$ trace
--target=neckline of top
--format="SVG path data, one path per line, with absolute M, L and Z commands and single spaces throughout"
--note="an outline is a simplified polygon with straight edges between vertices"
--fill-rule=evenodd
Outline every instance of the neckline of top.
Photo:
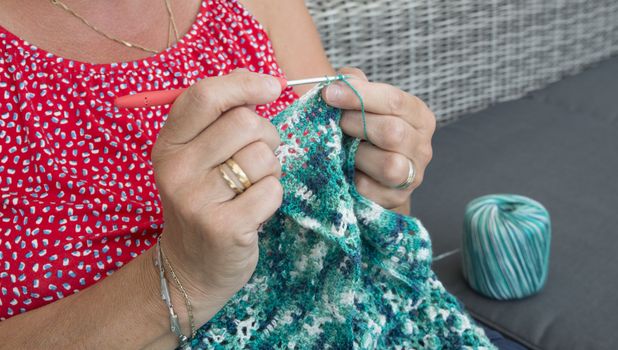
M 152 63 L 166 61 L 167 56 L 175 51 L 185 48 L 199 28 L 202 18 L 206 15 L 208 7 L 208 0 L 201 0 L 200 8 L 190 28 L 177 42 L 163 50 L 153 55 L 138 59 L 126 61 L 103 63 L 93 63 L 66 58 L 36 46 L 23 39 L 0 25 L 0 40 L 3 35 L 9 42 L 14 41 L 31 51 L 30 57 L 34 57 L 37 60 L 44 60 L 51 63 L 60 64 L 70 68 L 78 67 L 83 71 L 87 71 L 99 73 L 108 73 L 118 69 L 122 70 L 129 69 L 136 69 L 142 67 L 149 67 Z

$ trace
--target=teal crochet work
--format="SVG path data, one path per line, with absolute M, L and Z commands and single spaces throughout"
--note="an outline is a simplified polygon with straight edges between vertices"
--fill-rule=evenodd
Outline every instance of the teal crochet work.
M 360 195 L 354 187 L 354 155 L 360 141 L 343 135 L 339 127 L 341 111 L 325 104 L 316 87 L 274 118 L 283 142 L 276 153 L 282 164 L 283 205 L 260 229 L 260 257 L 256 271 L 246 286 L 237 293 L 212 320 L 202 327 L 191 343 L 192 349 L 427 349 L 494 348 L 479 327 L 469 318 L 455 298 L 447 293 L 430 268 L 432 252 L 428 233 L 417 219 L 386 210 Z

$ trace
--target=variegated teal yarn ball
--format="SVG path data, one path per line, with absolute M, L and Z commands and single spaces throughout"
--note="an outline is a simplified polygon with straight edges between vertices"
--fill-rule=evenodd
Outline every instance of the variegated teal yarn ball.
M 551 237 L 551 226 L 549 213 L 541 203 L 523 196 L 511 194 L 494 194 L 477 198 L 467 205 L 465 215 L 462 251 L 464 276 L 471 288 L 488 297 L 500 300 L 508 300 L 524 298 L 541 290 L 547 280 Z

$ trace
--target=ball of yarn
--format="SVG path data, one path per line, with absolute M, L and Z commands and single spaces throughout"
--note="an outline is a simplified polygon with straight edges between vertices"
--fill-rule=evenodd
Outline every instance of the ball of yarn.
M 551 233 L 551 227 L 549 214 L 543 205 L 532 199 L 523 196 L 510 194 L 497 194 L 480 197 L 467 204 L 465 216 L 462 252 L 464 277 L 472 288 L 483 295 L 500 300 L 520 299 L 538 292 L 544 285 L 547 280 Z

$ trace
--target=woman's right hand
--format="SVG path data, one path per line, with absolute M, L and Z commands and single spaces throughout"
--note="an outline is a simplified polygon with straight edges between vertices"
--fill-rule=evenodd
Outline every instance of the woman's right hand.
M 161 241 L 162 248 L 191 298 L 195 309 L 199 309 L 202 302 L 211 305 L 218 300 L 222 305 L 247 283 L 254 271 L 258 261 L 258 227 L 271 216 L 281 205 L 283 191 L 279 179 L 282 170 L 273 150 L 280 144 L 278 132 L 270 122 L 254 113 L 254 105 L 267 103 L 277 99 L 283 87 L 275 77 L 239 69 L 228 75 L 204 79 L 190 87 L 176 100 L 152 150 L 152 160 L 155 172 L 155 178 L 163 206 L 164 226 Z M 247 174 L 252 185 L 241 194 L 236 194 L 222 178 L 218 166 L 232 157 Z

